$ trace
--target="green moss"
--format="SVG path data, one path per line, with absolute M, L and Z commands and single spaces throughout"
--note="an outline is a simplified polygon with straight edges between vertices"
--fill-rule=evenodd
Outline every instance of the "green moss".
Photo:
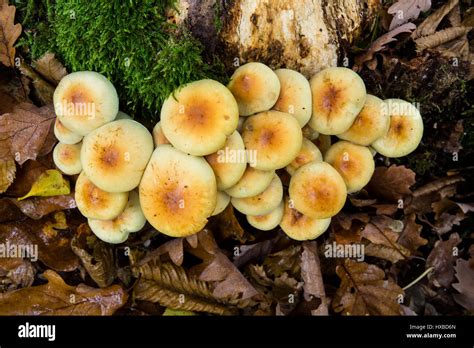
M 108 0 L 56 0 L 54 6 L 47 7 L 48 11 L 54 10 L 54 14 L 43 16 L 45 28 L 43 37 L 26 38 L 33 59 L 48 50 L 54 51 L 70 71 L 91 70 L 102 73 L 112 81 L 118 90 L 123 110 L 151 124 L 158 119 L 162 102 L 175 88 L 184 83 L 208 77 L 222 79 L 224 70 L 214 62 L 205 62 L 202 57 L 202 45 L 184 30 L 166 22 L 165 9 L 174 5 L 175 0 Z M 26 6 L 25 11 L 25 19 L 32 10 Z M 51 0 L 40 0 L 42 4 Z

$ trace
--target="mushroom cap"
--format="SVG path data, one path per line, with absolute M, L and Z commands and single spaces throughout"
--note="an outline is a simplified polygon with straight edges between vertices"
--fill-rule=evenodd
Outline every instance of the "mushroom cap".
M 153 153 L 143 175 L 139 188 L 141 206 L 145 216 L 152 226 L 162 233 L 174 237 L 182 237 L 191 235 L 198 232 L 206 225 L 208 217 L 210 217 L 216 207 L 217 201 L 217 189 L 215 176 L 209 164 L 201 157 L 191 156 L 169 145 L 165 144 L 157 147 Z
M 120 120 L 125 119 L 132 120 L 133 118 L 129 115 L 121 111 L 118 111 L 117 115 L 115 119 L 116 120 Z
M 176 91 L 164 101 L 161 111 L 161 127 L 165 136 L 173 146 L 182 151 L 193 155 L 200 156 L 208 155 L 218 150 L 224 146 L 227 136 L 233 133 L 237 128 L 239 116 L 237 103 L 228 89 L 218 82 L 209 79 L 205 79 L 187 84 Z
M 275 110 L 288 113 L 295 117 L 301 127 L 305 126 L 311 118 L 312 99 L 311 90 L 308 80 L 300 73 L 294 70 L 288 69 L 279 69 L 274 72 L 278 76 L 280 83 L 280 93 L 277 101 L 273 108 Z
M 292 206 L 291 201 L 286 198 L 284 205 L 284 211 L 280 226 L 285 233 L 292 239 L 300 241 L 311 240 L 315 239 L 327 230 L 331 222 L 331 218 L 317 219 L 309 217 L 299 212 Z
M 308 139 L 312 141 L 318 138 L 320 134 L 316 131 L 307 125 L 302 128 L 302 130 L 303 136 Z
M 240 116 L 248 116 L 253 114 L 271 109 L 276 102 L 280 93 L 280 82 L 277 75 L 267 66 L 261 63 L 253 62 L 241 66 L 235 70 L 228 85 L 237 102 Z
M 230 196 L 225 193 L 226 192 L 218 191 L 217 194 L 217 201 L 216 206 L 211 216 L 214 216 L 219 214 L 226 209 L 226 208 L 230 202 Z
M 388 132 L 382 137 L 372 143 L 372 147 L 379 153 L 387 157 L 395 158 L 405 156 L 415 150 L 421 141 L 423 134 L 423 121 L 420 113 L 418 109 L 410 103 L 399 99 L 389 99 L 385 101 L 390 115 L 390 126 Z
M 339 141 L 331 146 L 325 155 L 325 161 L 335 168 L 342 177 L 347 187 L 347 193 L 352 193 L 358 191 L 368 184 L 375 170 L 375 164 L 372 153 L 367 147 L 351 143 L 347 141 Z
M 251 226 L 257 229 L 264 231 L 268 231 L 273 229 L 277 227 L 280 223 L 282 219 L 284 211 L 284 203 L 282 199 L 280 204 L 274 209 L 268 213 L 263 215 L 246 215 L 247 220 Z
M 242 136 L 246 149 L 254 153 L 256 158 L 255 168 L 262 170 L 273 170 L 283 168 L 292 162 L 299 152 L 301 148 L 303 138 L 301 128 L 295 118 L 288 114 L 277 111 L 267 111 L 249 117 L 245 123 Z
M 89 71 L 78 71 L 70 74 L 62 78 L 55 90 L 53 98 L 56 115 L 65 126 L 73 132 L 81 135 L 85 135 L 97 128 L 115 119 L 117 115 L 119 107 L 119 101 L 117 93 L 111 82 L 105 77 L 97 72 Z
M 225 190 L 233 186 L 242 178 L 247 166 L 247 154 L 241 135 L 235 130 L 228 138 L 223 148 L 210 155 L 206 156 L 206 159 L 212 168 L 216 177 L 218 190 Z
M 145 226 L 146 220 L 141 209 L 138 193 L 135 190 L 130 192 L 127 204 L 123 212 L 119 216 L 112 220 L 106 220 L 88 219 L 88 223 L 91 229 L 96 236 L 103 241 L 110 243 L 116 244 L 124 242 L 128 237 L 129 233 L 137 232 Z
M 128 192 L 112 193 L 104 191 L 99 188 L 88 178 L 84 172 L 81 172 L 76 182 L 75 189 L 75 198 L 77 206 L 82 215 L 88 218 L 104 220 L 112 220 L 122 213 L 126 206 L 129 194 Z
M 357 73 L 347 68 L 341 67 L 330 67 L 319 72 L 312 77 L 310 83 L 312 94 L 312 116 L 308 124 L 314 129 L 320 133 L 328 135 L 338 135 L 348 130 L 363 107 L 366 99 L 366 89 L 364 83 Z
M 153 129 L 152 134 L 155 146 L 156 147 L 159 145 L 166 144 L 170 144 L 169 140 L 167 139 L 162 130 L 161 123 L 162 122 L 158 122 Z
M 346 186 L 342 177 L 330 164 L 323 162 L 311 162 L 299 168 L 291 178 L 289 188 L 289 192 L 290 198 L 294 204 L 295 209 L 305 215 L 314 219 L 323 219 L 331 217 L 335 215 L 341 210 L 345 203 L 347 192 Z
M 313 144 L 315 144 L 318 148 L 322 154 L 324 156 L 327 151 L 331 146 L 332 142 L 331 140 L 331 136 L 322 134 L 318 134 L 320 135 L 316 138 L 312 140 Z
M 53 151 L 53 160 L 57 168 L 62 172 L 67 175 L 75 175 L 81 173 L 82 169 L 81 158 L 81 151 L 82 143 L 74 144 L 66 144 L 59 142 L 55 147 Z
M 315 146 L 312 142 L 305 138 L 303 138 L 303 142 L 300 151 L 294 160 L 285 168 L 287 172 L 291 175 L 293 175 L 297 169 L 307 163 L 314 161 L 318 162 L 322 162 L 323 158 L 321 152 L 316 145 Z
M 275 209 L 282 200 L 283 196 L 283 188 L 282 183 L 278 175 L 274 174 L 274 176 L 269 186 L 261 193 L 253 197 L 241 198 L 232 197 L 231 202 L 235 209 L 244 214 L 249 215 L 263 215 L 268 213 Z
M 82 141 L 83 137 L 82 135 L 77 134 L 73 132 L 69 129 L 64 126 L 59 119 L 60 118 L 56 118 L 54 125 L 54 133 L 59 142 L 66 144 L 76 144 Z
M 268 171 L 262 171 L 254 168 L 248 165 L 243 175 L 239 181 L 233 186 L 224 191 L 232 197 L 242 198 L 255 196 L 263 192 L 270 184 L 274 176 L 275 172 L 274 170 Z
M 349 130 L 337 136 L 344 140 L 350 141 L 357 144 L 367 146 L 386 134 L 390 125 L 390 121 L 387 107 L 384 101 L 375 96 L 367 94 L 366 101 L 362 110 L 357 116 Z
M 132 120 L 123 119 L 111 122 L 103 126 L 92 132 L 84 138 L 82 147 L 81 158 L 83 169 L 90 180 L 101 189 L 110 192 L 121 192 L 130 191 L 138 186 L 144 170 L 153 151 L 153 139 L 150 133 L 144 126 L 137 122 Z

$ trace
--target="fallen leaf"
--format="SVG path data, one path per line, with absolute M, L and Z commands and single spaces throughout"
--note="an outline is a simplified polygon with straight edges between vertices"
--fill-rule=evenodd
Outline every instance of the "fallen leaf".
M 41 57 L 33 63 L 33 68 L 52 84 L 57 85 L 62 78 L 68 74 L 65 68 L 56 58 L 54 53 L 48 52 Z
M 222 299 L 217 298 L 213 295 L 210 284 L 189 276 L 184 268 L 175 265 L 171 263 L 161 263 L 158 259 L 154 259 L 143 265 L 133 268 L 134 276 L 140 278 L 134 289 L 134 298 L 140 300 L 153 302 L 177 310 L 183 310 L 195 312 L 204 312 L 222 315 L 236 314 L 237 309 Z
M 223 212 L 211 218 L 209 223 L 208 228 L 212 230 L 218 241 L 229 239 L 233 239 L 237 240 L 241 243 L 254 240 L 254 236 L 247 232 L 243 229 L 235 215 L 235 211 L 230 203 Z
M 46 270 L 43 275 L 48 282 L 47 284 L 20 289 L 0 295 L 0 315 L 76 315 L 80 316 L 89 315 L 111 315 L 126 303 L 128 296 L 125 290 L 121 287 L 117 285 L 102 289 L 92 288 L 82 284 L 75 287 L 67 285 L 64 281 L 58 274 L 51 270 Z
M 239 268 L 251 261 L 261 262 L 271 251 L 276 242 L 281 238 L 281 233 L 274 238 L 269 239 L 256 243 L 248 245 L 241 245 L 237 254 L 234 253 L 234 260 L 233 262 L 236 267 Z
M 430 35 L 421 37 L 415 40 L 416 45 L 418 51 L 422 51 L 429 48 L 433 48 L 463 36 L 467 34 L 472 28 L 466 27 L 451 27 L 434 33 Z
M 28 160 L 26 163 L 18 167 L 16 173 L 16 178 L 12 184 L 6 192 L 6 195 L 10 197 L 19 197 L 23 196 L 27 194 L 38 177 L 48 169 L 44 164 L 36 160 Z
M 12 159 L 8 159 L 6 160 L 0 159 L 0 193 L 4 193 L 13 182 L 15 178 L 16 169 L 16 165 L 14 160 Z
M 428 240 L 420 236 L 422 230 L 422 226 L 415 222 L 416 216 L 415 214 L 411 214 L 406 216 L 404 220 L 404 228 L 399 237 L 397 241 L 398 243 L 408 249 L 413 255 L 417 251 L 419 247 L 427 244 Z
M 74 193 L 67 195 L 63 195 L 48 197 L 34 197 L 19 201 L 16 199 L 10 199 L 21 211 L 25 215 L 33 219 L 39 219 L 53 212 L 64 210 L 73 209 L 77 207 L 74 196 Z
M 372 178 L 367 187 L 369 193 L 379 198 L 392 202 L 396 202 L 400 199 L 412 193 L 410 188 L 415 182 L 415 172 L 403 166 L 393 165 L 389 167 L 377 167 L 374 172 Z
M 166 316 L 196 316 L 197 314 L 193 312 L 180 310 L 176 310 L 171 308 L 166 308 L 165 312 L 161 315 Z
M 264 266 L 268 274 L 273 277 L 277 278 L 281 276 L 285 273 L 289 274 L 292 277 L 298 277 L 301 273 L 301 261 L 300 257 L 301 253 L 301 244 L 296 244 L 279 251 L 271 254 L 267 256 L 263 263 Z
M 399 0 L 391 5 L 387 11 L 388 13 L 394 15 L 390 24 L 389 30 L 393 30 L 394 28 L 398 27 L 403 24 L 418 18 L 420 13 L 428 11 L 431 7 L 431 0 Z
M 144 264 L 155 258 L 156 258 L 162 255 L 168 254 L 172 262 L 180 267 L 182 265 L 184 258 L 184 247 L 183 243 L 186 238 L 174 238 L 160 246 L 156 249 L 152 251 L 145 256 L 139 262 L 139 264 Z
M 37 196 L 42 197 L 47 197 L 65 195 L 69 195 L 71 191 L 69 183 L 58 170 L 50 169 L 45 172 L 38 177 L 37 181 L 34 182 L 29 192 L 25 196 L 18 198 L 18 202 L 29 197 Z
M 1 198 L 0 201 L 0 223 L 2 223 L 12 221 L 20 221 L 24 219 L 25 219 L 25 217 L 16 205 L 8 198 Z
M 402 309 L 399 303 L 399 296 L 403 294 L 403 290 L 396 284 L 389 280 L 385 280 L 385 274 L 383 270 L 374 265 L 371 265 L 364 262 L 357 262 L 346 258 L 345 264 L 337 266 L 336 272 L 341 280 L 341 284 L 334 297 L 332 308 L 337 312 L 342 312 L 343 315 L 402 315 Z
M 35 276 L 35 270 L 32 264 L 29 260 L 21 258 L 6 258 L 2 257 L 0 260 L 0 293 L 14 290 L 18 288 L 22 288 L 31 286 L 33 284 Z
M 39 100 L 42 105 L 53 104 L 54 86 L 47 81 L 31 67 L 23 61 L 21 61 L 19 68 L 22 74 L 27 77 L 31 80 L 32 90 L 35 97 Z
M 31 159 L 36 159 L 39 153 L 44 151 L 44 147 L 52 130 L 55 116 L 51 108 L 46 106 L 38 108 L 30 104 L 23 103 L 16 107 L 14 112 L 5 114 L 0 116 L 0 148 L 10 148 L 10 154 L 20 165 Z M 48 141 L 48 147 L 51 147 Z M 5 156 L 4 151 L 1 152 Z
M 459 304 L 465 308 L 470 311 L 474 311 L 474 258 L 471 258 L 470 261 L 461 259 L 457 260 L 455 268 L 455 275 L 458 282 L 451 285 L 460 293 L 458 294 L 454 294 L 454 300 Z
M 15 71 L 11 69 L 7 69 L 0 65 L 0 100 L 2 101 L 0 104 L 0 115 L 7 113 L 13 112 L 14 109 L 18 104 L 26 102 L 30 102 L 28 98 L 29 92 L 28 86 L 29 80 L 25 77 L 20 75 L 20 76 L 15 75 Z
M 438 26 L 446 15 L 456 6 L 457 6 L 460 0 L 448 0 L 448 2 L 441 7 L 435 11 L 422 22 L 415 30 L 412 35 L 413 39 L 415 39 L 433 34 L 434 34 Z
M 15 55 L 16 51 L 14 45 L 16 41 L 21 34 L 22 30 L 21 24 L 14 24 L 16 10 L 15 6 L 9 6 L 7 2 L 0 7 L 0 62 L 8 67 L 15 67 Z
M 436 242 L 427 259 L 426 266 L 427 268 L 432 267 L 435 269 L 427 276 L 431 283 L 437 287 L 441 287 L 448 288 L 454 280 L 454 269 L 453 265 L 457 254 L 454 249 L 461 241 L 461 237 L 456 233 L 452 233 L 447 241 L 438 241 Z

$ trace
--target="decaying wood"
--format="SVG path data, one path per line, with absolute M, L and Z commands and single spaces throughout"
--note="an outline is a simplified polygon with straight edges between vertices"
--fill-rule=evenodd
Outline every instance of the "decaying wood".
M 209 55 L 218 54 L 227 68 L 234 69 L 237 65 L 252 61 L 262 61 L 273 68 L 286 67 L 298 70 L 308 77 L 325 67 L 337 65 L 337 60 L 345 55 L 344 51 L 372 21 L 381 5 L 379 0 L 280 0 L 276 1 L 270 0 L 180 0 L 178 7 L 180 13 L 175 15 L 172 21 L 185 23 L 196 37 L 202 41 Z

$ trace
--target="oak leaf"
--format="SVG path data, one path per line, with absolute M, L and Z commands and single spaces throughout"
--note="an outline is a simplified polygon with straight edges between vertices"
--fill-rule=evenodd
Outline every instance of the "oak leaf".
M 415 222 L 416 216 L 415 214 L 411 214 L 405 217 L 404 224 L 404 228 L 397 241 L 401 245 L 408 249 L 413 255 L 418 249 L 418 248 L 427 244 L 428 240 L 420 236 L 422 230 L 422 226 Z
M 54 53 L 48 52 L 41 57 L 33 63 L 33 68 L 46 79 L 51 83 L 56 86 L 60 81 L 63 77 L 67 75 L 67 72 L 65 68 L 62 63 L 57 60 Z
M 0 159 L 0 193 L 4 193 L 13 182 L 15 178 L 16 169 L 16 165 L 14 160 L 10 159 Z
M 381 198 L 391 202 L 396 202 L 400 199 L 412 193 L 410 188 L 415 182 L 415 174 L 412 170 L 407 168 L 404 166 L 399 166 L 393 165 L 389 167 L 377 167 L 374 172 L 372 178 L 367 187 L 368 191 L 377 198 Z
M 474 311 L 474 258 L 470 257 L 472 258 L 469 260 L 458 259 L 456 263 L 455 269 L 456 273 L 455 275 L 458 281 L 457 283 L 453 283 L 452 285 L 460 294 L 454 294 L 454 298 L 456 302 L 468 310 Z
M 14 67 L 15 63 L 15 53 L 16 51 L 14 45 L 16 41 L 21 34 L 22 30 L 21 24 L 14 24 L 16 8 L 5 3 L 6 4 L 0 5 L 0 62 L 8 67 Z
M 435 269 L 428 276 L 429 281 L 437 287 L 443 287 L 448 288 L 454 280 L 454 269 L 453 264 L 457 254 L 454 249 L 461 241 L 461 237 L 456 233 L 452 233 L 447 241 L 443 241 L 441 240 L 436 242 L 427 259 L 426 267 L 432 267 Z

